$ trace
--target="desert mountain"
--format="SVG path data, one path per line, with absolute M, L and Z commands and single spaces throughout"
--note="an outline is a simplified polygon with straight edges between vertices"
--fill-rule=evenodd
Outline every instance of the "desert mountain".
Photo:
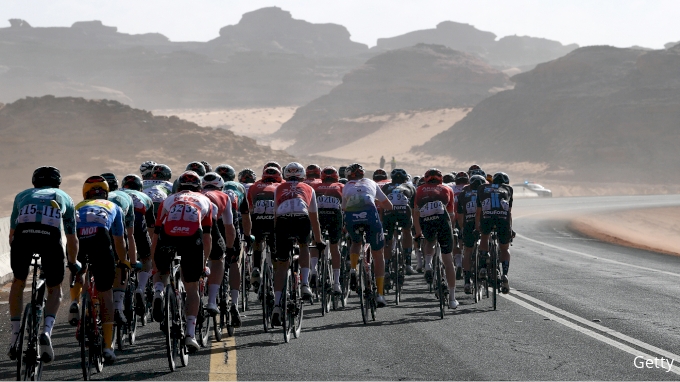
M 345 144 L 378 130 L 393 114 L 408 111 L 471 107 L 497 90 L 510 85 L 507 76 L 471 54 L 459 52 L 443 46 L 420 44 L 414 47 L 389 51 L 368 60 L 365 64 L 344 76 L 343 82 L 329 93 L 298 109 L 293 117 L 281 127 L 277 135 L 298 140 L 288 151 L 296 153 L 313 153 L 338 147 L 340 143 Z
M 438 24 L 435 29 L 420 30 L 411 32 L 395 37 L 378 39 L 375 50 L 386 50 L 403 48 L 420 43 L 444 45 L 453 49 L 475 54 L 495 67 L 502 69 L 517 67 L 523 70 L 533 68 L 536 64 L 549 61 L 562 56 L 577 48 L 576 44 L 563 45 L 559 42 L 545 39 L 525 36 L 506 36 L 497 41 L 494 33 L 479 30 L 468 24 L 445 21 Z
M 260 168 L 262 164 L 271 159 L 286 163 L 293 159 L 287 153 L 256 144 L 254 140 L 234 134 L 228 130 L 205 128 L 175 117 L 158 117 L 144 110 L 134 109 L 116 101 L 98 100 L 85 100 L 81 98 L 56 98 L 50 95 L 38 98 L 26 98 L 3 106 L 0 110 L 0 151 L 3 160 L 2 175 L 13 181 L 0 184 L 3 197 L 0 201 L 0 217 L 9 212 L 14 195 L 21 190 L 30 187 L 30 178 L 33 170 L 42 165 L 53 165 L 60 169 L 65 180 L 63 185 L 75 199 L 79 197 L 81 184 L 88 176 L 106 171 L 112 171 L 121 177 L 129 173 L 138 173 L 139 164 L 148 159 L 167 164 L 173 169 L 173 177 L 179 175 L 188 163 L 195 160 L 205 160 L 214 165 L 225 163 L 231 164 L 237 171 L 245 167 Z
M 416 150 L 433 155 L 446 155 L 455 144 L 457 157 L 480 161 L 545 163 L 554 171 L 571 171 L 580 179 L 607 181 L 626 179 L 632 181 L 668 179 L 668 172 L 680 165 L 680 156 L 677 149 L 680 143 L 680 47 L 648 52 L 636 49 L 623 49 L 605 46 L 593 46 L 576 50 L 564 57 L 538 66 L 532 71 L 515 75 L 512 79 L 516 84 L 514 89 L 498 93 L 481 102 L 463 119 Z

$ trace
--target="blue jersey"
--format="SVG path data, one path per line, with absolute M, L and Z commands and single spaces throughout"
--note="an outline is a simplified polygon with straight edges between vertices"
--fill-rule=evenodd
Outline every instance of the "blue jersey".
M 44 187 L 46 188 L 34 188 L 28 189 L 18 194 L 15 198 L 11 215 L 10 225 L 12 229 L 16 228 L 18 224 L 25 223 L 39 223 L 48 226 L 63 229 L 66 234 L 75 234 L 76 224 L 76 219 L 73 201 L 64 191 L 54 188 Z
M 90 235 L 94 233 L 96 228 L 105 228 L 114 236 L 123 236 L 124 231 L 123 218 L 123 213 L 120 207 L 110 201 L 102 199 L 89 199 L 81 202 L 75 207 L 76 211 L 76 221 L 78 231 L 80 235 Z

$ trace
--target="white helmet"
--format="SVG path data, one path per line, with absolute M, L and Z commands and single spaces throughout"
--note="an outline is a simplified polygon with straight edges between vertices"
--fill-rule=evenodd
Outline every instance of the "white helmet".
M 210 172 L 205 174 L 205 175 L 202 179 L 202 188 L 207 189 L 214 188 L 218 190 L 223 190 L 224 185 L 224 181 L 220 175 L 215 172 Z
M 152 161 L 147 161 L 141 164 L 139 169 L 143 179 L 147 180 L 151 178 L 152 171 L 153 169 L 157 164 L 156 162 Z
M 305 177 L 305 168 L 300 163 L 296 162 L 292 162 L 285 166 L 283 177 L 287 180 L 303 180 Z

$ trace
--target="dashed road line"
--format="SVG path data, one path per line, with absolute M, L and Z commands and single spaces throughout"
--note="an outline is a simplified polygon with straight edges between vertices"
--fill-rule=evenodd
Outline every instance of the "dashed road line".
M 223 340 L 218 342 L 213 342 L 211 345 L 209 381 L 237 381 L 237 362 L 235 336 L 228 337 L 226 331 L 223 330 Z

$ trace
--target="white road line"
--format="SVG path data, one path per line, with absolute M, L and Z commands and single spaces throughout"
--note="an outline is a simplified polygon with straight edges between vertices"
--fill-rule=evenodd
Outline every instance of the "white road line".
M 654 272 L 676 277 L 680 277 L 680 274 L 656 269 L 640 266 L 614 260 L 608 259 L 578 251 L 573 250 L 550 244 L 533 239 L 527 237 L 518 233 L 516 236 L 525 240 L 538 244 L 562 251 L 567 252 L 591 259 L 609 263 L 614 264 L 625 266 L 647 271 Z
M 590 337 L 619 349 L 636 357 L 641 357 L 646 360 L 654 360 L 658 358 L 642 352 L 636 349 L 617 341 L 589 329 L 585 328 L 537 307 L 510 295 L 500 295 L 503 297 L 519 305 L 565 326 L 578 331 Z M 669 370 L 678 375 L 680 375 L 680 368 L 674 365 Z M 679 358 L 672 358 L 670 359 L 678 360 Z M 631 368 L 633 366 L 631 361 Z M 664 369 L 665 371 L 669 369 Z
M 537 299 L 524 293 L 519 292 L 513 289 L 512 293 L 516 296 L 534 303 L 554 312 L 585 325 L 637 346 L 670 359 L 674 359 L 680 362 L 680 355 L 675 354 L 665 350 L 646 343 L 599 324 L 594 323 L 588 320 L 563 310 L 559 308 Z

